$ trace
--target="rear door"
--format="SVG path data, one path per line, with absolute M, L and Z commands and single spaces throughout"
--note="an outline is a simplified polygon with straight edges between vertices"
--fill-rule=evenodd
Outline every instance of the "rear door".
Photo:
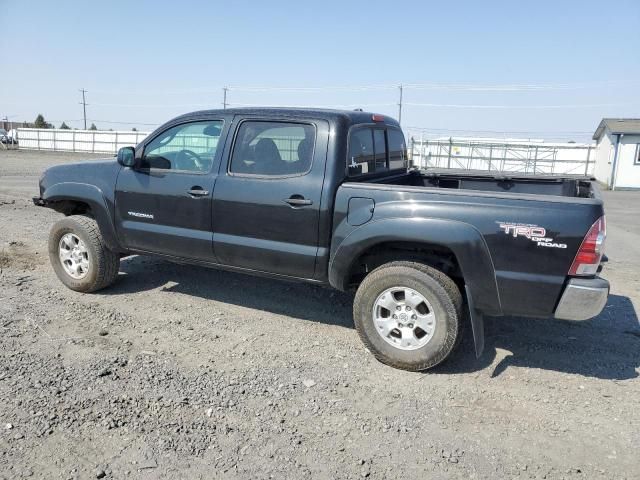
M 221 166 L 214 193 L 213 217 L 215 253 L 219 263 L 261 271 L 304 278 L 313 278 L 318 248 L 319 213 L 329 132 L 329 122 L 311 119 L 281 120 L 240 117 L 234 119 L 238 124 L 233 141 L 224 157 L 230 160 Z
M 225 131 L 223 118 L 213 118 L 204 120 L 191 121 L 169 126 L 145 144 L 139 168 L 123 168 L 118 176 L 115 195 L 116 229 L 125 246 L 131 249 L 192 259 L 214 261 L 211 223 L 212 197 L 215 181 L 213 171 L 217 171 Z

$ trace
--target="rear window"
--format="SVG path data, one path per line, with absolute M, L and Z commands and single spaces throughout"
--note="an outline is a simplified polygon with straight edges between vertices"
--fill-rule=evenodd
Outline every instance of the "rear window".
M 401 130 L 393 128 L 382 128 L 381 127 L 357 127 L 352 130 L 349 137 L 348 166 L 348 176 L 356 176 L 383 172 L 392 169 L 407 168 L 407 152 L 403 134 Z

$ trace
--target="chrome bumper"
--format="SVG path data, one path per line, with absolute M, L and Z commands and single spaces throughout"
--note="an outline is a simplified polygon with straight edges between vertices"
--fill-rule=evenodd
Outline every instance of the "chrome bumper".
M 575 320 L 587 320 L 596 316 L 602 311 L 607 301 L 609 290 L 609 283 L 604 279 L 597 277 L 590 279 L 584 279 L 574 278 L 569 280 L 556 309 L 554 316 L 558 319 Z

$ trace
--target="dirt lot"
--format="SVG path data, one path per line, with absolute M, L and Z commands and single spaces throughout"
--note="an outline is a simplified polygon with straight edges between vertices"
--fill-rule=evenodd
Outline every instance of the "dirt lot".
M 98 294 L 79 294 L 66 289 L 54 276 L 46 254 L 47 232 L 59 214 L 30 204 L 40 174 L 47 166 L 83 158 L 67 154 L 0 151 L 0 478 L 277 478 L 487 478 L 640 478 L 640 327 L 636 313 L 640 307 L 640 192 L 607 193 L 609 263 L 604 274 L 612 282 L 612 295 L 604 312 L 592 321 L 580 323 L 512 318 L 487 319 L 487 351 L 476 361 L 468 337 L 457 357 L 428 374 L 401 372 L 377 363 L 359 341 L 350 316 L 352 296 L 313 286 L 284 283 L 138 257 L 124 259 L 118 284 Z

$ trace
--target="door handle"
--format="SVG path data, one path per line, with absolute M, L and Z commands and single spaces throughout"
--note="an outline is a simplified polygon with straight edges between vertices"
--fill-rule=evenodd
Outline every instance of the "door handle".
M 192 196 L 205 196 L 209 194 L 209 190 L 204 190 L 200 187 L 192 187 L 191 189 L 187 191 L 188 194 Z
M 299 195 L 294 195 L 289 198 L 284 200 L 284 202 L 294 207 L 312 205 L 313 201 L 309 199 L 305 199 L 305 198 Z

